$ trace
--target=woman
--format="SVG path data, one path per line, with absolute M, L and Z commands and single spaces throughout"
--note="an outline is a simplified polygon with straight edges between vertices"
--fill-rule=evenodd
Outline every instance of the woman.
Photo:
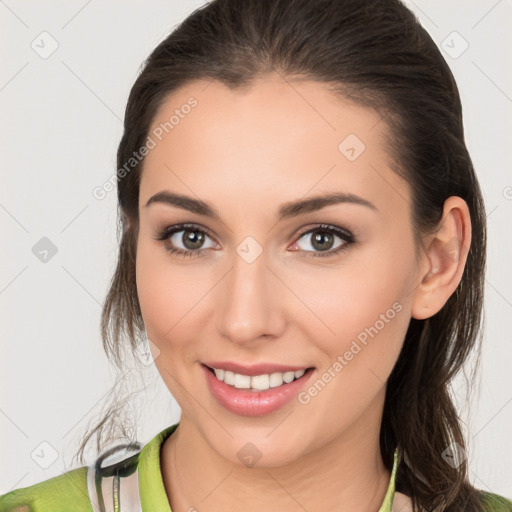
M 127 446 L 127 451 L 106 452 L 96 463 L 0 497 L 0 510 L 77 510 L 208 511 L 227 510 L 447 511 L 512 510 L 510 499 L 476 489 L 469 483 L 464 435 L 447 386 L 478 344 L 485 264 L 485 211 L 479 186 L 464 140 L 460 99 L 454 78 L 435 44 L 406 7 L 397 0 L 215 0 L 192 14 L 154 50 L 132 89 L 125 114 L 125 131 L 118 150 L 118 196 L 123 229 L 118 264 L 103 311 L 103 333 L 106 352 L 122 368 L 122 338 L 126 333 L 135 352 L 141 332 L 146 334 L 160 375 L 182 410 L 180 422 L 167 428 L 145 446 Z

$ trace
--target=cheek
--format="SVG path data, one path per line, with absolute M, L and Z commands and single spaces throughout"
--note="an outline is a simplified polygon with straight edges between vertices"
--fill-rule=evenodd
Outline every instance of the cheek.
M 136 262 L 136 278 L 138 298 L 148 337 L 161 351 L 157 363 L 169 365 L 173 360 L 192 361 L 195 357 L 195 351 L 200 340 L 198 335 L 208 322 L 210 311 L 205 305 L 211 304 L 210 294 L 215 287 L 215 280 L 219 278 L 211 272 L 201 271 L 201 279 L 198 279 L 198 266 L 192 265 L 187 259 L 182 265 L 178 258 L 169 254 L 161 245 L 152 240 L 148 234 L 139 237 Z
M 347 360 L 357 360 L 363 365 L 379 370 L 378 374 L 385 374 L 390 371 L 399 354 L 410 319 L 411 297 L 415 273 L 413 238 L 401 235 L 400 251 L 395 250 L 397 246 L 389 237 L 356 252 L 344 261 L 336 271 L 327 274 L 322 269 L 318 269 L 318 280 L 306 276 L 301 279 L 301 289 L 308 298 L 307 304 L 328 329 L 317 330 L 316 335 L 311 324 L 310 337 L 317 340 L 317 344 L 328 357 L 328 361 L 334 362 L 339 355 L 345 355 Z M 311 286 L 311 281 L 316 281 L 316 287 Z M 314 323 L 318 329 L 319 325 L 317 320 Z
M 187 276 L 179 270 L 174 270 L 164 249 L 158 246 L 154 241 L 145 239 L 141 237 L 138 244 L 136 264 L 136 275 L 137 291 L 142 314 L 149 338 L 160 346 L 165 339 L 172 339 L 178 321 L 185 313 L 185 306 L 193 302 L 194 288 L 186 285 Z
M 152 340 L 157 338 L 156 333 L 161 330 L 166 317 L 166 309 L 168 311 L 172 304 L 167 303 L 169 297 L 165 296 L 165 292 L 168 287 L 166 281 L 166 276 L 162 272 L 161 265 L 155 255 L 155 251 L 150 247 L 148 242 L 143 241 L 139 238 L 137 251 L 136 268 L 136 280 L 138 297 L 148 336 Z
M 399 255 L 392 248 L 383 245 L 372 250 L 358 252 L 359 261 L 351 260 L 327 277 L 319 271 L 316 287 L 311 287 L 311 277 L 302 281 L 304 292 L 309 281 L 309 299 L 307 303 L 318 317 L 302 325 L 307 331 L 306 335 L 323 355 L 319 360 L 320 364 L 318 379 L 306 390 L 301 403 L 310 403 L 320 419 L 326 410 L 333 421 L 324 434 L 328 437 L 339 431 L 340 425 L 348 426 L 356 420 L 383 391 L 386 382 L 399 356 L 410 319 L 410 301 L 409 296 L 414 254 L 412 246 Z M 318 322 L 319 318 L 329 327 L 328 331 Z
M 180 404 L 187 403 L 187 395 L 184 395 L 182 382 L 187 382 L 188 363 L 193 363 L 198 329 L 196 321 L 199 308 L 194 309 L 204 292 L 196 286 L 189 286 L 193 279 L 188 271 L 183 272 L 183 267 L 171 264 L 165 250 L 157 246 L 150 240 L 139 240 L 136 263 L 136 279 L 139 302 L 148 338 L 158 349 L 157 356 L 153 355 L 157 369 L 172 395 Z

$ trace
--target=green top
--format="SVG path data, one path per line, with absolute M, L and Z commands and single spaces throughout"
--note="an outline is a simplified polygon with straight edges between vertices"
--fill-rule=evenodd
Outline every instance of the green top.
M 89 466 L 83 466 L 37 484 L 27 487 L 14 490 L 0 497 L 0 512 L 94 512 L 89 495 L 87 479 Z M 172 512 L 164 486 L 160 466 L 160 450 L 163 443 L 175 430 L 180 423 L 176 423 L 163 430 L 144 446 L 137 458 L 138 483 L 141 507 L 143 512 Z M 498 495 L 482 491 L 486 507 L 483 511 L 494 512 L 512 512 L 512 501 Z M 391 476 L 386 494 L 378 512 L 393 512 L 392 507 L 395 490 L 395 479 L 400 458 L 397 449 L 394 454 L 394 461 Z

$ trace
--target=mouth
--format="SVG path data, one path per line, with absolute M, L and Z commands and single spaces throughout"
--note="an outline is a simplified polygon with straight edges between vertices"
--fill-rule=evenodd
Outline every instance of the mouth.
M 237 373 L 221 368 L 217 368 L 201 363 L 201 368 L 205 376 L 210 393 L 220 405 L 230 412 L 243 416 L 262 416 L 278 410 L 293 400 L 307 384 L 311 379 L 316 367 L 310 367 L 284 372 L 274 372 L 270 374 L 256 374 L 250 375 Z
M 240 390 L 247 390 L 253 392 L 259 392 L 289 384 L 301 378 L 308 372 L 314 370 L 314 367 L 306 367 L 295 371 L 291 370 L 280 372 L 264 373 L 256 374 L 252 370 L 250 375 L 246 373 L 240 373 L 220 368 L 213 367 L 203 364 L 204 367 L 220 381 L 227 385 Z

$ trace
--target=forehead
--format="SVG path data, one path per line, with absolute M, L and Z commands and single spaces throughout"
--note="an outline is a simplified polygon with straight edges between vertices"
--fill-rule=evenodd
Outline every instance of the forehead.
M 169 94 L 154 119 L 149 134 L 156 144 L 146 157 L 141 181 L 140 204 L 151 195 L 164 189 L 197 195 L 214 203 L 224 204 L 229 194 L 230 203 L 238 202 L 247 208 L 253 200 L 260 207 L 263 196 L 269 205 L 274 200 L 279 203 L 308 195 L 336 191 L 356 194 L 382 206 L 408 196 L 408 185 L 391 170 L 391 158 L 386 151 L 389 128 L 376 111 L 343 99 L 318 82 L 284 80 L 276 74 L 255 80 L 245 89 L 232 89 L 216 81 L 195 81 Z

